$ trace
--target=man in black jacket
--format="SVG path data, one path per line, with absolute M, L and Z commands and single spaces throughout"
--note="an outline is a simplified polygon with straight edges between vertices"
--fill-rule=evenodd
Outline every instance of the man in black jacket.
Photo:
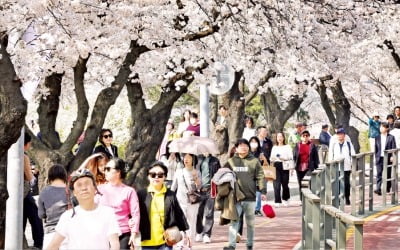
M 375 139 L 375 158 L 377 173 L 377 178 L 376 176 L 377 183 L 376 190 L 373 192 L 381 196 L 382 173 L 383 171 L 384 157 L 384 150 L 395 149 L 396 147 L 395 137 L 389 133 L 389 123 L 383 122 L 380 127 L 380 134 Z M 387 179 L 391 178 L 391 170 L 393 169 L 388 169 L 387 174 Z M 387 182 L 387 192 L 389 192 L 391 187 L 391 182 Z M 388 156 L 388 163 L 390 163 L 392 155 L 390 153 Z
M 200 191 L 203 198 L 200 203 L 197 217 L 196 228 L 197 235 L 196 236 L 196 241 L 202 241 L 205 243 L 210 243 L 212 239 L 210 239 L 213 226 L 214 222 L 214 203 L 215 199 L 210 197 L 211 185 L 211 180 L 220 167 L 220 163 L 218 159 L 211 155 L 207 154 L 200 160 L 199 169 L 201 173 L 202 186 Z M 203 221 L 203 216 L 204 218 L 204 224 Z

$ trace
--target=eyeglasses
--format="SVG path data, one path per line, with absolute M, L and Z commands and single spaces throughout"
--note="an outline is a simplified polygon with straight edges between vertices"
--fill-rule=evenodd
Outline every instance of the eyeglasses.
M 113 138 L 112 134 L 106 134 L 108 135 L 103 135 L 103 138 L 108 139 L 109 138 Z
M 164 178 L 165 177 L 165 173 L 160 173 L 162 172 L 158 173 L 149 173 L 149 176 L 152 178 Z
M 111 171 L 111 169 L 115 169 L 116 168 L 108 167 L 104 167 L 104 171 L 109 172 L 107 171 Z

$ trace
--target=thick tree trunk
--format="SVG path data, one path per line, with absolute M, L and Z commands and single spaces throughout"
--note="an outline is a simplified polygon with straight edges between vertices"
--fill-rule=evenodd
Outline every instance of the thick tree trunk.
M 72 170 L 78 168 L 81 163 L 91 154 L 96 143 L 100 132 L 104 123 L 108 110 L 115 102 L 125 84 L 131 80 L 131 68 L 136 62 L 140 55 L 150 50 L 146 47 L 137 44 L 137 41 L 131 41 L 129 54 L 128 52 L 123 63 L 111 87 L 102 90 L 98 96 L 93 110 L 90 122 L 85 132 L 85 139 L 81 144 L 78 152 L 69 169 Z
M 288 105 L 283 109 L 280 105 L 277 97 L 275 93 L 269 87 L 266 92 L 261 94 L 261 101 L 263 105 L 266 121 L 266 126 L 268 130 L 270 135 L 279 132 L 283 131 L 285 124 L 290 117 L 298 110 L 300 106 L 303 101 L 304 96 L 294 95 L 291 96 L 288 102 Z
M 61 90 L 61 86 L 63 74 L 54 73 L 45 78 L 45 85 L 49 91 L 49 95 L 42 97 L 39 104 L 37 111 L 39 115 L 38 124 L 39 122 L 40 134 L 41 134 L 40 139 L 47 147 L 54 149 L 58 149 L 61 145 L 60 139 L 58 134 L 55 128 L 59 107 L 60 98 Z
M 0 113 L 0 249 L 4 248 L 5 223 L 6 205 L 6 201 L 8 197 L 7 186 L 7 152 L 11 145 L 17 141 L 21 134 L 22 125 L 24 125 L 27 108 L 26 100 L 24 99 L 20 90 L 21 82 L 16 75 L 14 67 L 6 50 L 8 42 L 7 37 L 5 34 L 0 33 Z
M 321 103 L 325 111 L 332 126 L 334 126 L 337 124 L 341 124 L 351 139 L 354 146 L 355 151 L 359 153 L 360 147 L 358 139 L 359 133 L 357 129 L 350 125 L 351 105 L 345 94 L 340 81 L 336 81 L 334 84 L 328 87 L 332 93 L 333 100 L 329 99 L 327 93 L 326 94 L 327 88 L 325 82 L 332 79 L 331 77 L 327 77 L 322 80 L 320 85 L 317 85 L 317 91 L 320 95 Z
M 245 102 L 244 93 L 240 86 L 241 86 L 240 82 L 242 81 L 243 74 L 240 70 L 240 72 L 235 72 L 235 78 L 234 83 L 231 89 L 225 94 L 220 97 L 221 104 L 227 107 L 229 112 L 228 124 L 227 128 L 221 131 L 217 131 L 214 129 L 211 137 L 216 140 L 220 153 L 219 157 L 221 164 L 225 164 L 229 158 L 229 151 L 234 145 L 238 139 L 242 137 L 244 126 Z
M 129 174 L 127 179 L 127 183 L 134 186 L 139 189 L 145 187 L 148 183 L 145 168 L 154 162 L 158 148 L 162 141 L 165 133 L 165 127 L 170 116 L 173 105 L 179 98 L 183 94 L 187 92 L 187 87 L 191 84 L 194 79 L 192 73 L 198 69 L 189 67 L 182 73 L 176 75 L 164 89 L 157 103 L 151 109 L 147 108 L 143 98 L 143 93 L 142 86 L 137 82 L 131 82 L 127 83 L 128 97 L 130 103 L 132 120 L 131 131 L 131 138 L 128 145 L 126 153 L 126 159 L 129 165 L 132 169 Z M 181 86 L 180 90 L 176 90 L 175 83 L 181 79 L 187 82 L 187 86 Z M 199 69 L 203 69 L 208 66 L 205 62 Z

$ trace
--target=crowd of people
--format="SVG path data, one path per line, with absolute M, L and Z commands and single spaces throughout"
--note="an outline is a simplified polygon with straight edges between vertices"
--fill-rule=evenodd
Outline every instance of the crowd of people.
M 329 125 L 322 125 L 319 140 L 312 140 L 306 123 L 301 122 L 295 123 L 294 132 L 288 135 L 281 131 L 269 136 L 267 126 L 259 126 L 255 129 L 253 117 L 246 117 L 244 130 L 242 136 L 230 150 L 230 157 L 226 164 L 222 165 L 217 157 L 208 153 L 201 154 L 169 152 L 170 142 L 180 137 L 200 135 L 198 114 L 186 109 L 176 131 L 173 120 L 169 120 L 166 126 L 166 132 L 158 151 L 155 162 L 146 168 L 149 186 L 139 191 L 123 183 L 128 170 L 125 162 L 118 155 L 118 147 L 113 144 L 113 132 L 109 129 L 102 129 L 99 138 L 99 144 L 81 166 L 69 176 L 63 166 L 55 164 L 47 172 L 47 186 L 40 192 L 37 206 L 29 189 L 35 182 L 29 163 L 29 157 L 25 155 L 24 179 L 27 190 L 24 200 L 24 226 L 28 219 L 31 224 L 34 247 L 41 249 L 133 249 L 139 246 L 143 249 L 191 249 L 196 242 L 211 243 L 214 223 L 214 210 L 221 210 L 220 225 L 229 224 L 226 250 L 235 249 L 243 233 L 243 223 L 246 222 L 246 249 L 253 249 L 255 216 L 261 216 L 262 201 L 266 200 L 267 182 L 262 168 L 273 165 L 277 173 L 273 181 L 274 204 L 275 208 L 290 206 L 291 198 L 289 179 L 292 174 L 296 173 L 301 197 L 300 185 L 303 178 L 317 168 L 320 162 L 318 150 L 323 149 L 328 152 L 328 161 L 344 159 L 344 189 L 346 205 L 350 205 L 350 178 L 352 157 L 355 153 L 354 146 L 342 125 L 336 125 L 334 135 L 329 134 Z M 388 115 L 385 122 L 380 121 L 377 113 L 369 121 L 369 136 L 372 150 L 375 154 L 377 174 L 376 194 L 381 195 L 382 175 L 384 150 L 400 147 L 400 107 L 396 107 L 394 115 Z M 218 131 L 226 130 L 229 125 L 229 114 L 226 106 L 222 106 L 214 128 Z M 25 135 L 25 150 L 29 149 L 30 137 Z M 389 182 L 387 188 L 388 193 L 391 187 Z

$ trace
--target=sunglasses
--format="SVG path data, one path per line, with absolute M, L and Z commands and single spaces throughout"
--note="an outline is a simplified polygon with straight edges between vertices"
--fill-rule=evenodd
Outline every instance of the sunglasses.
M 106 134 L 108 135 L 103 135 L 103 138 L 108 139 L 108 138 L 112 138 L 114 137 L 110 134 Z
M 111 169 L 116 169 L 111 167 L 106 167 L 105 166 L 104 171 L 109 172 L 107 171 L 111 171 Z
M 165 177 L 165 173 L 149 173 L 149 176 L 152 178 L 164 178 Z

